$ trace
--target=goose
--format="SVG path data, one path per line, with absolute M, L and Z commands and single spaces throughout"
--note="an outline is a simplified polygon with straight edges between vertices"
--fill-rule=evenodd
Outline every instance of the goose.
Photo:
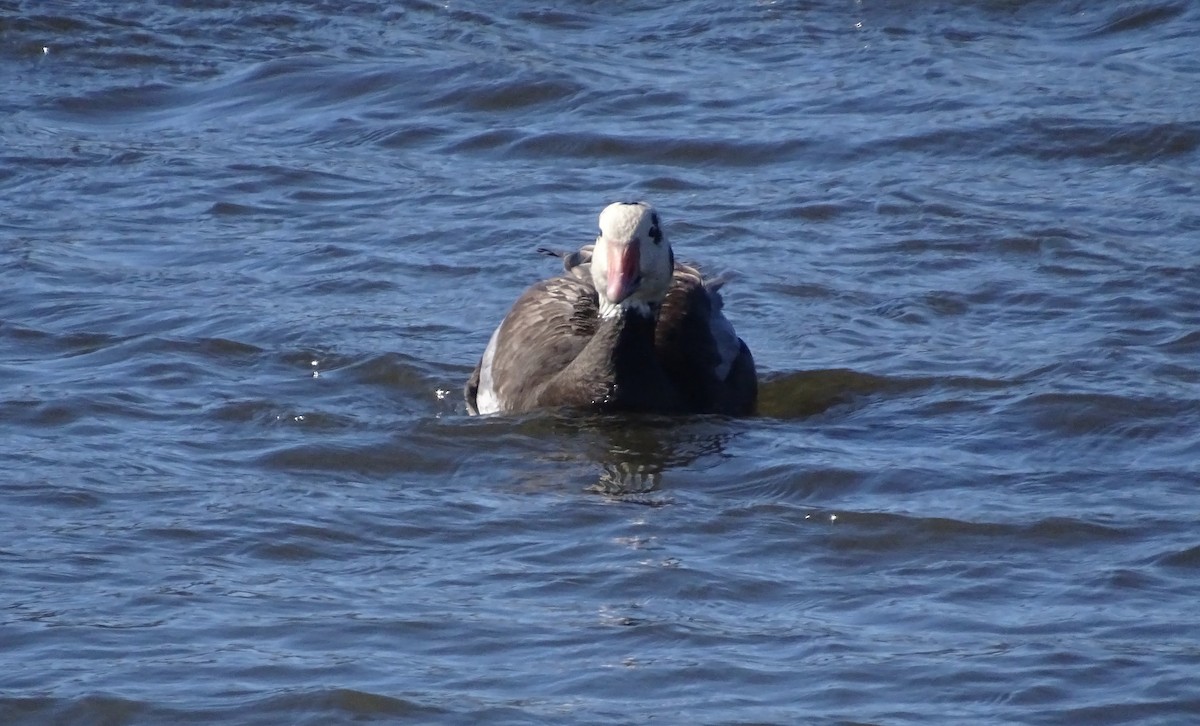
M 571 253 L 543 252 L 562 258 L 564 274 L 533 284 L 518 298 L 491 337 L 464 390 L 470 414 L 515 413 L 551 408 L 571 408 L 602 412 L 636 412 L 666 414 L 713 413 L 745 417 L 756 412 L 757 380 L 753 356 L 722 311 L 721 279 L 705 279 L 696 267 L 676 262 L 656 209 L 645 202 L 616 202 L 605 207 L 599 216 L 599 234 L 594 243 Z

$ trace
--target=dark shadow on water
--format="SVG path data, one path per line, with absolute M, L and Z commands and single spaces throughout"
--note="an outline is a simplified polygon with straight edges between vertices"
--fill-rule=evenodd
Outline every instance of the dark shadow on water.
M 504 419 L 512 434 L 524 440 L 557 440 L 564 443 L 564 461 L 587 461 L 594 465 L 595 480 L 585 484 L 584 491 L 617 500 L 651 506 L 669 505 L 673 500 L 664 493 L 664 480 L 670 489 L 671 471 L 696 471 L 715 466 L 731 456 L 726 450 L 735 438 L 755 428 L 763 418 L 798 419 L 822 413 L 836 405 L 851 403 L 868 395 L 911 388 L 915 383 L 839 369 L 787 373 L 762 380 L 760 391 L 760 416 L 740 418 L 711 415 L 677 416 L 630 414 L 589 414 L 571 410 L 545 411 Z
M 586 441 L 585 456 L 596 464 L 599 472 L 595 482 L 586 487 L 586 491 L 627 501 L 656 506 L 671 502 L 661 495 L 664 475 L 672 470 L 702 466 L 705 460 L 715 461 L 727 456 L 726 449 L 731 440 L 754 425 L 756 418 L 737 419 L 719 416 L 690 416 L 686 417 L 631 415 L 594 416 L 559 412 L 553 416 L 529 422 L 535 426 L 549 425 L 559 433 L 573 434 Z M 797 419 L 820 414 L 833 407 L 868 395 L 912 387 L 913 383 L 842 369 L 791 372 L 767 378 L 760 382 L 759 416 L 777 419 Z
M 596 480 L 585 486 L 585 491 L 623 501 L 651 506 L 663 506 L 672 502 L 661 493 L 664 475 L 673 470 L 696 466 L 704 459 L 724 457 L 727 443 L 742 429 L 737 420 L 718 416 L 586 415 L 563 411 L 528 421 L 531 428 L 576 442 L 579 457 L 595 463 Z
M 584 491 L 623 501 L 658 506 L 672 502 L 663 492 L 705 470 L 729 464 L 731 443 L 738 437 L 761 428 L 766 419 L 795 420 L 817 415 L 839 405 L 861 403 L 871 395 L 909 390 L 930 382 L 889 378 L 843 370 L 801 371 L 765 377 L 760 386 L 760 416 L 743 418 L 709 415 L 678 416 L 622 414 L 590 414 L 567 409 L 496 417 L 463 416 L 457 400 L 431 404 L 434 388 L 421 364 L 404 356 L 379 356 L 347 364 L 328 355 L 329 368 L 364 382 L 421 394 L 407 398 L 418 411 L 396 421 L 388 432 L 369 419 L 361 421 L 350 415 L 324 415 L 317 409 L 282 422 L 293 428 L 274 432 L 273 445 L 255 457 L 261 465 L 274 470 L 321 472 L 370 477 L 417 476 L 466 476 L 487 479 L 493 463 L 520 477 L 522 471 L 566 470 L 585 463 Z M 226 419 L 276 428 L 281 425 L 278 404 L 258 402 L 218 412 Z M 430 416 L 427 408 L 443 405 L 442 413 Z M 464 458 L 477 457 L 477 464 L 463 467 Z M 305 354 L 304 363 L 316 358 Z
M 889 378 L 843 369 L 829 369 L 786 373 L 766 378 L 760 382 L 759 417 L 738 419 L 716 416 L 671 417 L 665 416 L 572 416 L 563 412 L 555 418 L 555 428 L 588 435 L 587 457 L 596 463 L 599 472 L 596 480 L 585 491 L 632 502 L 656 506 L 671 503 L 661 494 L 664 478 L 672 469 L 695 468 L 729 456 L 726 451 L 731 441 L 763 417 L 777 419 L 798 419 L 818 415 L 835 406 L 847 404 L 874 394 L 903 391 L 928 384 L 924 382 Z
M 854 371 L 847 369 L 826 369 L 807 371 L 797 371 L 774 376 L 760 381 L 759 404 L 759 415 L 780 419 L 797 419 L 820 414 L 835 406 L 850 403 L 859 398 L 878 393 L 896 391 L 911 387 L 912 383 Z

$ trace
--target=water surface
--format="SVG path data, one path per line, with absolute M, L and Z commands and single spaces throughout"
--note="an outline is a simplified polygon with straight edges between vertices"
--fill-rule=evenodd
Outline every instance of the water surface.
M 1188 723 L 1199 710 L 1200 430 L 1200 100 L 1200 11 L 1185 2 L 711 2 L 481 6 L 451 3 L 0 3 L 0 463 L 0 721 L 7 723 L 977 723 Z M 486 419 L 466 417 L 460 388 L 509 303 L 555 265 L 533 250 L 588 243 L 603 205 L 634 197 L 656 204 L 679 256 L 736 278 L 726 289 L 728 314 L 755 353 L 763 380 L 760 418 L 590 418 L 561 412 Z

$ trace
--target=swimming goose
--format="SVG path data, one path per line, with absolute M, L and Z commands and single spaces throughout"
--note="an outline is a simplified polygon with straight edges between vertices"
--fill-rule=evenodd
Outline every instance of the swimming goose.
M 722 313 L 721 280 L 704 280 L 697 268 L 676 262 L 656 210 L 648 204 L 619 202 L 607 206 L 599 216 L 600 233 L 594 244 L 562 255 L 565 274 L 533 284 L 519 297 L 493 334 L 464 391 L 470 414 L 525 411 L 554 407 L 573 407 L 601 412 L 706 413 L 749 415 L 755 411 L 757 392 L 756 370 L 751 353 Z

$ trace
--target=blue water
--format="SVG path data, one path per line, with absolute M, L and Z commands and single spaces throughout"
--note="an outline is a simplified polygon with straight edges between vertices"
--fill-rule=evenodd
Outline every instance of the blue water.
M 58 3 L 0 2 L 0 548 L 0 723 L 840 723 L 1189 724 L 1200 714 L 1200 529 L 1200 95 L 1200 10 L 1188 2 L 778 2 L 487 6 L 456 3 Z M 629 197 L 656 204 L 679 257 L 732 276 L 726 310 L 760 366 L 762 417 L 588 417 L 564 413 L 468 418 L 460 391 L 496 323 L 523 288 L 556 268 L 533 250 L 589 243 L 602 206 Z

